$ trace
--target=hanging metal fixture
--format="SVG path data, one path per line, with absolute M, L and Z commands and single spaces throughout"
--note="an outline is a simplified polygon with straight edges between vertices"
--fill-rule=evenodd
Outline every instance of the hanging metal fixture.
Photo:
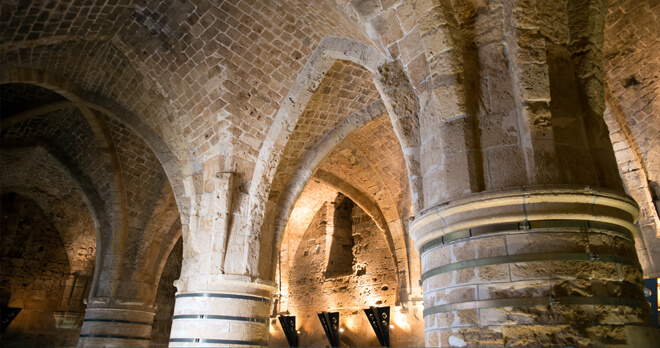
M 390 347 L 390 307 L 371 307 L 368 309 L 363 309 L 380 343 L 384 347 Z
M 339 332 L 339 312 L 323 312 L 318 314 L 318 316 L 328 339 L 331 347 L 340 347 Z
M 287 340 L 289 347 L 299 347 L 298 337 L 298 333 L 296 329 L 296 323 L 295 316 L 279 316 L 279 320 Z

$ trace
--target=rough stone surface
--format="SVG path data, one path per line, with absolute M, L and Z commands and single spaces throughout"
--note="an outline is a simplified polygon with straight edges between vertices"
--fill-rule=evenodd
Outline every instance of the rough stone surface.
M 657 237 L 658 215 L 654 202 L 658 200 L 658 169 L 657 163 L 660 157 L 657 151 L 659 139 L 657 125 L 658 104 L 657 95 L 660 79 L 656 68 L 659 64 L 655 58 L 655 53 L 660 47 L 656 34 L 660 29 L 656 20 L 660 14 L 660 7 L 654 3 L 639 3 L 632 1 L 612 1 L 607 16 L 604 47 L 607 90 L 608 107 L 605 112 L 605 119 L 608 125 L 620 172 L 628 193 L 640 204 L 639 226 L 641 231 L 640 238 L 636 240 L 636 246 L 646 276 L 655 277 L 660 274 L 660 267 L 655 257 L 660 247 Z
M 379 345 L 376 337 L 369 333 L 370 327 L 362 310 L 371 306 L 390 306 L 393 317 L 393 344 L 422 344 L 409 334 L 417 319 L 409 313 L 402 313 L 395 309 L 397 282 L 393 259 L 382 233 L 377 227 L 371 217 L 349 199 L 335 192 L 332 201 L 327 201 L 318 209 L 298 244 L 289 273 L 282 277 L 288 283 L 280 297 L 279 312 L 296 315 L 297 320 L 301 322 L 301 344 L 307 346 L 322 345 L 326 339 L 316 315 L 320 311 L 339 311 L 343 330 L 342 341 L 352 345 L 363 346 Z M 271 331 L 275 331 L 270 346 L 280 346 L 286 343 L 279 324 L 271 324 Z M 349 261 L 347 272 L 339 272 L 345 269 L 343 262 Z M 342 253 L 349 253 L 348 257 L 340 258 Z
M 151 342 L 152 346 L 166 347 L 169 342 L 170 333 L 172 322 L 172 317 L 174 310 L 176 288 L 174 286 L 174 281 L 178 279 L 180 275 L 182 254 L 182 240 L 179 239 L 168 258 L 162 271 L 158 285 L 158 291 L 156 297 L 157 308 L 152 331 Z
M 266 294 L 278 281 L 277 307 L 292 306 L 290 274 L 317 212 L 339 192 L 353 200 L 389 255 L 388 268 L 394 283 L 387 291 L 388 302 L 399 306 L 404 333 L 395 339 L 403 345 L 419 345 L 422 302 L 468 299 L 488 294 L 481 286 L 499 282 L 524 284 L 510 295 L 546 294 L 548 288 L 536 281 L 555 276 L 568 282 L 548 286 L 570 293 L 583 291 L 589 278 L 593 292 L 631 292 L 623 283 L 637 284 L 642 276 L 658 276 L 660 248 L 656 203 L 659 197 L 658 66 L 660 4 L 656 1 L 348 0 L 278 0 L 190 1 L 122 0 L 106 2 L 3 0 L 0 6 L 1 193 L 16 193 L 38 205 L 59 236 L 69 265 L 62 300 L 72 314 L 80 296 L 69 291 L 89 287 L 90 318 L 120 309 L 152 321 L 155 304 L 166 303 L 160 311 L 171 310 L 172 298 L 157 290 L 175 267 L 166 263 L 182 235 L 181 273 L 177 291 L 231 291 Z M 420 261 L 409 235 L 409 223 L 435 207 L 477 194 L 540 185 L 559 187 L 602 187 L 633 196 L 641 209 L 635 243 L 595 233 L 575 238 L 561 231 L 460 243 Z M 603 345 L 620 345 L 623 337 L 643 337 L 638 324 L 645 313 L 634 311 L 565 310 L 570 321 L 601 320 L 587 329 L 561 324 L 545 326 L 538 321 L 557 322 L 558 316 L 540 311 L 498 312 L 488 318 L 470 309 L 427 319 L 426 343 L 431 346 L 512 345 L 589 345 L 579 337 L 600 337 Z M 442 293 L 418 287 L 422 269 L 477 258 L 564 251 L 637 255 L 643 268 L 582 261 L 523 262 L 461 269 L 427 280 Z M 189 322 L 174 325 L 175 337 L 267 339 L 267 326 L 281 343 L 277 323 Z M 264 317 L 269 305 L 250 307 L 237 302 L 179 300 L 177 314 L 204 307 L 221 316 L 221 309 Z M 153 330 L 129 328 L 163 346 L 167 331 L 162 311 Z M 335 253 L 329 243 L 326 253 L 345 257 L 328 279 L 339 279 L 353 263 L 345 249 Z M 504 331 L 499 325 L 513 317 L 539 334 L 523 339 L 523 324 Z M 85 332 L 121 331 L 120 326 L 88 324 Z M 76 316 L 65 314 L 55 321 L 59 326 L 74 325 Z M 81 345 L 118 344 L 112 339 L 81 340 Z M 366 336 L 365 322 L 357 320 L 355 335 Z M 327 287 L 338 290 L 346 284 L 336 281 Z M 471 328 L 483 319 L 494 323 Z M 494 287 L 502 297 L 508 289 Z
M 63 305 L 66 288 L 66 281 L 70 271 L 67 254 L 57 229 L 35 202 L 14 193 L 2 194 L 2 216 L 1 225 L 2 233 L 2 270 L 0 274 L 0 282 L 2 305 L 22 309 L 9 328 L 2 334 L 3 346 L 10 347 L 39 346 L 75 346 L 81 327 L 57 329 L 55 314 L 70 309 Z M 82 296 L 80 296 L 78 306 L 82 305 Z

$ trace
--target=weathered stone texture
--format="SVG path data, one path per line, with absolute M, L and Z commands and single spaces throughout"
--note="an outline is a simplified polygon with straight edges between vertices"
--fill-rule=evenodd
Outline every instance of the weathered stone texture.
M 377 345 L 378 341 L 369 327 L 362 309 L 371 306 L 391 306 L 393 318 L 393 344 L 417 341 L 408 331 L 415 320 L 411 315 L 395 311 L 397 280 L 391 253 L 382 232 L 377 227 L 371 217 L 356 205 L 351 208 L 349 231 L 353 245 L 346 248 L 354 259 L 350 268 L 350 273 L 344 275 L 327 273 L 338 261 L 333 258 L 339 255 L 330 251 L 336 246 L 335 229 L 345 227 L 337 218 L 336 209 L 341 209 L 340 202 L 326 201 L 316 213 L 298 244 L 289 274 L 283 277 L 286 282 L 286 291 L 281 293 L 280 311 L 285 311 L 296 316 L 300 326 L 302 345 L 315 345 L 324 344 L 325 337 L 316 316 L 319 311 L 339 311 L 342 330 L 342 341 L 349 342 L 353 345 Z M 276 331 L 270 346 L 285 344 L 279 324 L 271 324 L 271 330 Z M 408 325 L 405 321 L 414 321 Z M 288 239 L 287 243 L 295 242 Z
M 371 123 L 347 139 L 329 154 L 326 160 L 320 165 L 320 169 L 326 171 L 346 180 L 350 184 L 361 191 L 366 193 L 375 200 L 381 202 L 380 207 L 387 220 L 395 219 L 401 209 L 406 209 L 406 204 L 411 201 L 407 198 L 408 186 L 408 178 L 402 170 L 405 166 L 400 145 L 393 131 L 389 119 L 385 116 Z
M 633 1 L 611 1 L 607 15 L 604 50 L 607 90 L 608 108 L 605 113 L 620 172 L 628 193 L 640 204 L 640 216 L 639 223 L 641 235 L 636 244 L 645 273 L 649 276 L 657 276 L 660 271 L 657 259 L 652 255 L 658 255 L 660 245 L 657 240 L 658 215 L 654 203 L 658 196 L 658 161 L 660 157 L 658 153 L 658 109 L 657 92 L 660 81 L 657 73 L 660 69 L 656 53 L 660 46 L 657 39 L 659 28 L 657 19 L 660 14 L 660 6 L 655 3 L 641 3 Z
M 644 301 L 640 290 L 641 278 L 631 277 L 634 273 L 631 266 L 588 261 L 568 261 L 542 261 L 520 262 L 468 268 L 433 276 L 424 282 L 425 307 L 465 302 L 517 298 L 608 297 L 621 297 Z M 649 324 L 643 319 L 649 309 L 623 306 L 563 305 L 560 301 L 555 305 L 489 307 L 475 310 L 452 311 L 426 316 L 426 333 L 435 332 L 442 337 L 447 334 L 470 345 L 485 346 L 479 340 L 493 330 L 500 333 L 498 337 L 516 345 L 546 345 L 563 344 L 585 346 L 604 344 L 630 344 L 634 341 L 621 325 L 635 322 L 645 326 Z M 602 234 L 536 232 L 525 234 L 511 234 L 473 239 L 469 241 L 452 243 L 430 251 L 422 256 L 423 273 L 435 267 L 459 262 L 501 255 L 541 255 L 545 253 L 584 253 L 602 249 L 603 239 L 607 239 L 606 245 L 625 245 L 631 248 L 632 242 Z M 501 251 L 490 256 L 479 253 L 484 244 L 489 245 L 502 245 Z M 595 335 L 586 331 L 594 324 L 601 328 L 610 327 L 610 334 Z M 618 248 L 607 251 L 623 257 L 635 256 L 634 251 Z M 456 328 L 479 326 L 487 330 L 474 331 Z M 593 247 L 587 240 L 592 234 L 598 241 Z M 455 340 L 450 346 L 461 346 Z
M 116 147 L 117 155 L 120 162 L 126 196 L 127 236 L 123 250 L 125 261 L 117 271 L 121 281 L 152 284 L 155 275 L 158 271 L 155 265 L 156 261 L 168 257 L 159 255 L 158 249 L 162 247 L 167 248 L 173 241 L 167 240 L 161 245 L 164 236 L 171 237 L 167 234 L 178 217 L 178 212 L 175 205 L 171 204 L 171 189 L 161 165 L 156 157 L 143 140 L 135 136 L 123 123 L 107 118 L 105 119 Z M 116 295 L 125 297 L 139 296 L 133 286 L 128 284 Z M 149 290 L 149 295 L 144 299 L 152 299 L 155 295 L 153 290 Z
M 649 310 L 642 290 L 644 286 L 631 232 L 636 228 L 631 223 L 635 217 L 628 212 L 635 205 L 631 199 L 603 191 L 538 188 L 536 192 L 554 192 L 543 196 L 530 189 L 522 193 L 522 199 L 513 198 L 520 194 L 515 190 L 485 193 L 437 207 L 418 217 L 411 226 L 411 232 L 421 250 L 425 325 L 428 345 L 442 344 L 438 340 L 446 339 L 449 346 L 483 346 L 482 337 L 488 342 L 495 338 L 521 345 L 561 345 L 594 346 L 614 344 L 633 345 L 653 345 L 655 333 L 648 315 Z M 587 221 L 571 219 L 577 213 L 584 219 L 594 213 L 593 219 L 614 221 L 605 216 L 619 216 L 621 228 L 610 225 L 587 225 Z M 605 195 L 613 199 L 577 199 L 578 195 Z M 609 327 L 611 333 L 604 334 L 604 327 Z
M 40 140 L 48 142 L 54 147 L 51 151 L 55 153 L 63 153 L 73 163 L 62 163 L 63 166 L 70 166 L 74 165 L 82 171 L 92 182 L 104 204 L 108 215 L 111 215 L 110 180 L 108 173 L 104 169 L 104 161 L 98 141 L 95 137 L 89 125 L 78 109 L 64 109 L 27 120 L 3 130 L 2 135 L 2 140 L 14 140 L 21 141 L 19 147 L 36 146 Z M 71 141 L 71 134 L 76 134 L 76 141 Z M 28 142 L 22 141 L 21 138 L 29 138 Z
M 281 193 L 285 188 L 298 165 L 313 145 L 324 135 L 349 115 L 364 108 L 378 99 L 378 93 L 373 84 L 371 74 L 364 68 L 354 63 L 343 61 L 336 61 L 329 70 L 311 98 L 296 125 L 281 156 L 276 174 L 271 187 L 269 200 L 277 202 Z
M 1 176 L 3 193 L 15 192 L 28 197 L 39 205 L 60 234 L 68 257 L 68 261 L 72 271 L 91 276 L 94 266 L 96 251 L 95 223 L 85 203 L 84 198 L 76 188 L 74 183 L 61 172 L 61 164 L 57 163 L 53 158 L 38 150 L 34 152 L 27 151 L 11 152 L 7 148 L 3 152 L 1 164 L 4 169 Z M 43 187 L 44 182 L 49 183 L 48 187 Z
M 114 1 L 105 2 L 4 0 L 0 6 L 0 76 L 2 194 L 14 192 L 35 201 L 58 234 L 69 263 L 61 303 L 76 307 L 81 290 L 91 285 L 89 319 L 121 319 L 130 312 L 147 321 L 143 327 L 87 321 L 83 331 L 91 335 L 125 333 L 152 337 L 153 344 L 164 345 L 168 334 L 167 313 L 255 316 L 266 320 L 274 280 L 279 279 L 277 311 L 305 312 L 303 339 L 309 345 L 326 345 L 313 312 L 335 307 L 346 316 L 346 345 L 376 345 L 359 307 L 378 303 L 395 305 L 393 338 L 399 344 L 420 345 L 422 307 L 491 299 L 569 296 L 638 298 L 640 278 L 659 274 L 658 212 L 654 204 L 660 194 L 658 99 L 659 4 L 655 1 L 352 0 Z M 641 233 L 632 240 L 597 231 L 552 230 L 475 238 L 434 249 L 419 259 L 409 235 L 409 222 L 424 217 L 425 212 L 475 194 L 521 188 L 527 193 L 537 185 L 603 187 L 631 195 L 639 203 Z M 424 317 L 429 346 L 634 345 L 647 314 L 641 307 L 627 306 L 559 305 L 464 309 Z M 278 344 L 285 344 L 277 323 L 186 319 L 173 324 L 173 338 L 268 340 L 267 326 Z M 430 277 L 417 287 L 422 272 L 449 264 L 497 257 L 559 253 L 611 254 L 641 261 L 642 267 L 599 260 L 533 260 L 462 268 Z M 176 289 L 182 293 L 226 291 L 265 297 L 258 305 L 223 299 L 179 298 L 173 310 L 173 262 L 182 266 Z M 351 218 L 332 226 L 331 203 L 339 192 L 355 203 Z M 113 345 L 115 337 L 86 337 L 80 345 Z M 502 210 L 496 204 L 481 223 L 500 221 Z M 55 321 L 61 326 L 78 320 L 64 314 Z M 149 327 L 157 304 L 162 303 L 153 332 Z M 343 229 L 342 238 L 329 238 L 331 229 Z M 636 222 L 632 206 L 626 229 Z M 183 246 L 173 246 L 182 235 Z
M 179 239 L 172 250 L 163 268 L 158 285 L 158 290 L 155 301 L 158 305 L 155 316 L 150 341 L 152 346 L 166 347 L 169 343 L 170 333 L 172 322 L 172 317 L 174 310 L 176 288 L 174 286 L 174 281 L 178 279 L 180 275 L 182 255 L 182 239 Z
M 2 291 L 2 306 L 23 308 L 7 331 L 2 334 L 3 346 L 8 347 L 41 346 L 72 346 L 76 344 L 80 328 L 56 328 L 55 312 L 69 310 L 61 305 L 65 295 L 66 281 L 70 271 L 67 254 L 57 229 L 35 202 L 23 196 L 12 193 L 2 194 L 2 254 L 0 278 L 0 287 Z M 80 303 L 83 297 L 78 297 Z
M 66 32 L 82 33 L 82 28 L 104 18 L 113 19 L 85 35 L 86 42 L 66 42 L 64 35 L 40 26 L 39 37 L 60 46 L 58 55 L 41 58 L 41 64 L 57 64 L 62 61 L 77 62 L 67 69 L 74 80 L 90 90 L 103 90 L 103 94 L 120 99 L 122 103 L 138 114 L 149 114 L 152 127 L 164 130 L 167 137 L 175 134 L 191 142 L 196 156 L 209 158 L 215 154 L 208 152 L 222 139 L 224 144 L 233 144 L 248 153 L 257 149 L 248 139 L 263 140 L 278 105 L 286 95 L 291 83 L 322 36 L 330 34 L 361 39 L 366 37 L 341 14 L 323 2 L 291 1 L 286 3 L 245 1 L 239 4 L 225 2 L 219 6 L 203 3 L 152 2 L 139 5 L 126 1 L 102 7 L 82 7 L 73 5 L 53 10 L 40 8 L 39 4 L 24 6 L 8 3 L 3 4 L 3 12 L 13 13 L 2 24 L 10 30 L 3 31 L 3 41 L 13 41 L 9 49 L 36 46 L 32 40 L 18 33 L 19 22 L 38 20 L 30 17 L 30 13 L 39 12 L 45 19 L 57 14 L 74 20 Z M 81 66 L 97 69 L 103 67 L 107 73 L 103 81 L 80 75 Z M 163 119 L 164 115 L 178 115 L 178 121 Z M 142 78 L 155 82 L 152 86 L 141 85 Z M 167 105 L 166 100 L 173 101 L 174 109 Z M 191 88 L 184 87 L 179 81 L 185 81 Z M 131 84 L 121 83 L 127 79 L 135 82 Z M 155 110 L 159 108 L 165 109 L 160 114 Z

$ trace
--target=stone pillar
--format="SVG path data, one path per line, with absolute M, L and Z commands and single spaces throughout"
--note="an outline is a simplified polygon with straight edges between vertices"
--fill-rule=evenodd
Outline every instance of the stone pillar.
M 422 211 L 411 225 L 411 233 L 422 260 L 422 272 L 426 341 L 427 347 L 531 346 L 654 346 L 657 342 L 657 329 L 652 328 L 648 305 L 643 295 L 642 273 L 635 250 L 633 237 L 637 232 L 635 224 L 639 210 L 634 201 L 612 192 L 587 188 L 536 187 L 476 194 L 462 198 Z
M 91 279 L 87 276 L 75 274 L 70 274 L 64 281 L 65 288 L 62 300 L 60 306 L 60 311 L 54 313 L 55 327 L 59 329 L 76 329 L 81 327 L 85 315 L 84 302 L 89 293 L 91 285 Z
M 78 347 L 149 347 L 151 332 L 156 309 L 151 305 L 133 302 L 123 302 L 117 299 L 97 298 L 89 298 L 79 341 Z
M 176 298 L 170 342 L 170 347 L 199 347 L 268 346 L 269 330 L 269 313 L 271 302 L 271 295 L 275 290 L 275 284 L 254 281 L 247 277 L 227 275 L 206 275 L 202 276 L 183 278 L 174 282 L 178 290 Z

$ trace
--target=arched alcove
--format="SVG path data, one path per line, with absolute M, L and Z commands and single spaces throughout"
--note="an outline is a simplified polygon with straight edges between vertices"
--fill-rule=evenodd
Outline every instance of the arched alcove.
M 411 332 L 422 329 L 422 322 L 411 315 L 421 308 L 421 303 L 409 301 L 421 291 L 411 281 L 419 268 L 407 238 L 406 226 L 414 205 L 409 173 L 411 161 L 406 152 L 416 135 L 411 131 L 401 138 L 401 126 L 390 112 L 401 111 L 392 108 L 380 87 L 383 82 L 376 77 L 393 73 L 396 63 L 379 70 L 370 65 L 386 64 L 373 57 L 356 54 L 362 46 L 335 40 L 355 50 L 344 56 L 331 48 L 313 85 L 313 92 L 301 101 L 305 103 L 293 125 L 274 172 L 261 233 L 274 234 L 276 246 L 280 246 L 277 271 L 278 291 L 274 313 L 296 316 L 302 345 L 313 345 L 326 340 L 316 314 L 322 311 L 340 311 L 343 334 L 358 346 L 379 345 L 362 309 L 372 306 L 390 306 L 398 321 L 394 341 L 402 343 L 415 341 Z M 278 324 L 271 322 L 271 346 L 286 344 Z
M 82 306 L 83 293 L 78 296 L 72 293 L 89 291 L 84 287 L 72 287 L 70 273 L 70 265 L 60 232 L 37 203 L 26 197 L 10 191 L 1 196 L 1 210 L 0 221 L 2 253 L 0 280 L 0 305 L 22 309 L 2 334 L 3 347 L 66 346 L 76 346 L 80 328 L 63 327 L 57 320 L 59 313 L 69 309 L 68 301 L 72 296 L 77 297 L 78 307 Z
M 299 242 L 289 273 L 285 278 L 288 282 L 286 300 L 286 308 L 292 315 L 296 315 L 301 333 L 301 345 L 311 346 L 326 339 L 317 316 L 322 311 L 339 312 L 343 339 L 351 340 L 358 346 L 377 346 L 378 342 L 361 309 L 371 306 L 394 306 L 396 298 L 397 286 L 396 268 L 385 237 L 371 217 L 347 197 L 340 193 L 334 192 L 335 196 L 324 202 L 316 212 Z

